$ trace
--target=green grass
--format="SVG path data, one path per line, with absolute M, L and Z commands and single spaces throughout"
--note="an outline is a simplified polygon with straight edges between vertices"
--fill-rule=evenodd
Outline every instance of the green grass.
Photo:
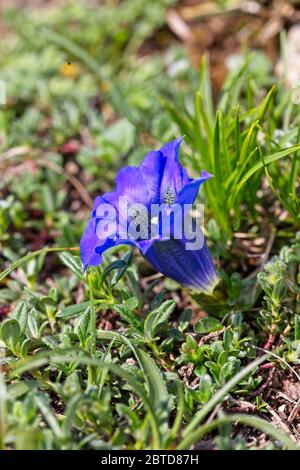
M 299 197 L 296 193 L 296 182 L 299 166 L 299 119 L 296 109 L 291 103 L 291 94 L 287 94 L 290 101 L 289 106 L 281 113 L 284 84 L 279 84 L 279 91 L 274 84 L 262 99 L 258 78 L 251 69 L 251 63 L 257 60 L 255 55 L 246 56 L 240 67 L 229 75 L 221 93 L 219 101 L 215 107 L 212 102 L 212 91 L 208 68 L 208 62 L 205 57 L 200 67 L 198 89 L 194 98 L 194 106 L 192 111 L 187 108 L 189 102 L 181 99 L 181 105 L 165 103 L 166 108 L 179 127 L 191 149 L 192 153 L 188 162 L 196 173 L 203 167 L 216 176 L 206 188 L 206 200 L 221 230 L 228 236 L 232 236 L 232 230 L 238 230 L 249 213 L 254 219 L 258 216 L 255 207 L 258 201 L 257 192 L 260 188 L 263 175 L 266 174 L 271 188 L 288 211 L 295 225 L 299 227 Z M 285 127 L 279 139 L 274 136 L 284 121 Z M 244 213 L 241 213 L 242 204 Z
M 270 399 L 263 390 L 268 377 L 262 365 L 274 367 L 279 381 L 298 379 L 300 348 L 299 124 L 299 112 L 284 84 L 276 80 L 264 53 L 243 52 L 239 66 L 230 72 L 217 98 L 211 84 L 208 58 L 203 58 L 199 71 L 193 69 L 183 47 L 172 42 L 165 26 L 166 8 L 176 2 L 124 1 L 116 8 L 105 2 L 91 15 L 84 1 L 48 12 L 42 17 L 35 12 L 6 11 L 6 24 L 10 31 L 0 46 L 0 79 L 7 83 L 7 105 L 0 108 L 0 347 L 1 355 L 0 394 L 0 449 L 188 449 L 205 439 L 218 449 L 259 448 L 247 440 L 248 426 L 267 436 L 265 449 L 295 449 L 296 443 L 272 423 Z M 125 164 L 138 164 L 147 151 L 183 133 L 182 161 L 195 177 L 203 168 L 216 176 L 205 184 L 206 235 L 223 279 L 213 297 L 186 291 L 169 279 L 157 278 L 140 256 L 121 246 L 105 254 L 103 266 L 83 272 L 77 246 L 94 196 L 113 188 L 116 171 Z M 251 412 L 233 413 L 235 404 L 250 406 Z M 199 308 L 208 313 L 207 317 L 193 319 Z M 142 56 L 144 44 L 150 44 L 151 55 Z M 261 355 L 267 343 L 271 350 Z

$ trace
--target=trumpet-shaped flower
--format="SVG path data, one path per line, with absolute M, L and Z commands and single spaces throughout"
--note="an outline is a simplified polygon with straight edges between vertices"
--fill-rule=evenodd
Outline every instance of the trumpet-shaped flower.
M 178 139 L 168 143 L 156 151 L 150 152 L 144 159 L 139 167 L 126 167 L 120 170 L 116 179 L 116 190 L 96 198 L 93 210 L 80 243 L 81 258 L 85 267 L 99 265 L 102 261 L 102 255 L 107 249 L 120 244 L 128 244 L 138 247 L 143 256 L 155 269 L 185 286 L 208 292 L 212 291 L 219 280 L 201 230 L 188 213 L 186 207 L 190 208 L 196 199 L 200 185 L 212 176 L 204 170 L 199 179 L 191 179 L 178 160 L 179 149 L 182 139 Z

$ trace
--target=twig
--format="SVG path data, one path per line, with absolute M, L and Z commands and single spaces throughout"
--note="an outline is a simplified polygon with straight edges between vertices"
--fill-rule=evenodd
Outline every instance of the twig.
M 291 422 L 296 418 L 300 411 L 300 397 L 293 408 L 293 409 L 288 417 L 288 421 Z
M 270 333 L 266 342 L 264 346 L 263 345 L 263 349 L 268 350 L 270 350 L 272 347 L 274 343 L 276 338 L 276 334 Z
M 234 408 L 230 408 L 230 411 L 235 412 L 243 412 L 256 411 L 257 408 L 256 405 L 248 401 L 240 400 L 233 398 L 235 397 L 230 396 L 228 399 L 229 403 L 236 405 Z
M 263 348 L 261 348 L 257 346 L 252 345 L 255 349 L 261 352 L 267 353 L 267 354 L 272 356 L 281 362 L 287 367 L 291 370 L 291 371 L 296 377 L 299 382 L 300 382 L 300 377 L 299 375 L 286 361 L 276 354 L 270 351 L 268 351 Z
M 29 153 L 30 152 L 30 148 L 26 146 L 17 146 L 19 147 L 14 147 L 8 150 L 0 155 L 0 165 L 4 162 L 12 158 L 23 156 Z
M 74 176 L 67 172 L 66 168 L 62 168 L 52 161 L 42 160 L 37 159 L 36 161 L 38 165 L 46 167 L 59 174 L 63 175 L 75 188 L 81 197 L 82 199 L 89 208 L 93 208 L 93 201 L 89 194 L 81 182 Z
M 223 404 L 221 403 L 219 403 L 219 405 L 218 403 L 212 412 L 209 416 L 207 420 L 206 419 L 206 424 L 210 423 L 211 422 L 212 422 L 215 417 L 216 416 L 217 416 L 221 409 Z
M 223 332 L 229 328 L 230 327 L 225 327 L 220 330 L 215 332 L 212 332 L 205 336 L 201 338 L 198 344 L 198 346 L 201 346 L 211 339 L 218 337 L 220 334 L 225 333 Z
M 275 420 L 275 421 L 280 427 L 284 433 L 288 434 L 291 439 L 295 442 L 297 442 L 296 438 L 295 437 L 290 430 L 288 426 L 275 411 L 269 404 L 267 407 L 268 412 L 272 415 Z
M 278 391 L 276 396 L 278 397 L 282 397 L 283 398 L 290 403 L 294 404 L 295 406 L 295 400 L 294 400 L 284 393 L 280 391 Z
M 263 392 L 270 384 L 272 382 L 275 371 L 275 367 L 273 367 L 270 371 L 268 379 L 256 390 L 247 397 L 250 399 L 251 399 L 257 396 Z

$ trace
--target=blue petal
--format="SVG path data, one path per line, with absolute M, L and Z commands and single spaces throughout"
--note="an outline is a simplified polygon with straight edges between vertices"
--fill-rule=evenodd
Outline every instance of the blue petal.
M 97 196 L 94 201 L 93 210 L 91 216 L 92 217 L 96 217 L 97 215 L 97 208 L 102 204 L 106 203 L 102 196 Z
M 118 172 L 116 179 L 116 184 L 117 186 L 116 191 L 119 195 L 127 197 L 129 203 L 138 203 L 148 205 L 149 201 L 147 186 L 144 180 L 142 173 L 138 167 L 125 167 Z
M 160 150 L 151 152 L 147 155 L 139 167 L 126 167 L 119 171 L 116 180 L 116 190 L 95 199 L 94 208 L 91 219 L 88 223 L 80 243 L 81 256 L 84 266 L 102 264 L 102 253 L 113 246 L 121 244 L 128 244 L 138 246 L 141 252 L 157 270 L 187 286 L 200 288 L 207 291 L 216 281 L 217 277 L 206 244 L 201 250 L 188 251 L 185 247 L 185 240 L 166 240 L 166 234 L 163 238 L 161 231 L 154 239 L 136 241 L 122 238 L 121 234 L 112 229 L 104 231 L 101 222 L 110 222 L 109 216 L 103 215 L 102 204 L 108 204 L 116 209 L 117 222 L 120 223 L 124 214 L 119 213 L 123 210 L 119 206 L 119 196 L 126 196 L 128 204 L 141 203 L 149 209 L 151 204 L 166 203 L 166 193 L 169 198 L 181 204 L 192 204 L 196 198 L 200 185 L 212 175 L 203 172 L 200 179 L 194 180 L 190 179 L 178 160 L 178 154 L 182 138 L 164 145 Z M 173 203 L 168 203 L 167 207 L 171 207 Z
M 217 275 L 208 249 L 205 243 L 201 249 L 197 250 L 186 250 L 185 243 L 186 240 L 177 240 L 174 239 L 166 241 L 157 241 L 148 249 L 144 256 L 155 269 L 185 286 L 207 292 L 212 292 L 219 280 Z
M 117 239 L 111 240 L 113 239 L 107 239 L 103 244 L 96 247 L 96 253 L 101 256 L 101 260 L 102 262 L 102 257 L 101 255 L 110 248 L 121 245 L 127 245 L 136 246 L 136 243 L 133 241 L 126 239 Z
M 115 208 L 117 213 L 119 213 L 120 206 L 119 205 L 119 197 L 126 196 L 128 204 L 139 203 L 148 206 L 149 202 L 148 188 L 139 167 L 125 167 L 119 171 L 116 177 L 116 190 L 105 194 L 103 196 L 95 198 L 93 216 L 96 216 L 98 207 L 102 204 L 111 204 Z
M 188 183 L 184 185 L 184 186 L 178 194 L 176 202 L 177 202 L 182 205 L 187 204 L 193 204 L 197 196 L 199 189 L 200 185 L 202 184 L 213 176 L 209 173 L 205 171 L 202 171 L 201 176 L 199 179 L 190 179 Z
M 105 221 L 95 217 L 89 220 L 80 242 L 80 255 L 85 269 L 89 266 L 94 266 L 102 264 L 102 254 L 108 249 L 118 245 L 124 244 L 137 246 L 136 242 L 131 240 L 118 238 L 117 234 L 110 230 L 104 234 L 100 225 L 100 230 L 99 227 L 100 223 Z
M 165 196 L 168 191 L 171 191 L 175 197 L 182 189 L 184 185 L 188 183 L 189 179 L 188 175 L 186 171 L 181 165 L 178 160 L 179 149 L 183 138 L 180 138 L 170 142 L 162 147 L 160 151 L 165 158 L 166 158 L 166 162 L 162 179 L 161 184 L 160 192 L 161 202 L 165 202 Z
M 101 256 L 96 252 L 96 249 L 99 244 L 99 240 L 97 236 L 96 230 L 97 226 L 97 220 L 98 219 L 94 218 L 89 220 L 87 224 L 83 235 L 80 242 L 80 255 L 85 269 L 88 266 L 95 266 L 101 264 L 102 260 Z
M 166 163 L 166 159 L 163 154 L 159 151 L 152 151 L 146 156 L 139 167 L 142 174 L 143 179 L 146 183 L 148 192 L 149 204 L 160 204 L 160 189 Z

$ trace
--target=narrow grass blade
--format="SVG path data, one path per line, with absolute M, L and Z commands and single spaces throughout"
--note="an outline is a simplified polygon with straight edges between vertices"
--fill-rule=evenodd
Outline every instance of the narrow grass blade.
M 243 187 L 248 180 L 257 172 L 264 168 L 264 166 L 286 157 L 290 155 L 295 152 L 297 152 L 300 150 L 300 146 L 299 144 L 297 145 L 289 148 L 264 157 L 264 162 L 260 161 L 258 162 L 249 169 L 238 184 L 232 191 L 235 192 L 239 192 Z
M 244 368 L 223 386 L 207 403 L 203 406 L 201 410 L 196 413 L 194 417 L 186 428 L 183 432 L 183 437 L 190 435 L 205 418 L 213 409 L 217 404 L 223 400 L 227 393 L 229 393 L 232 389 L 234 387 L 250 373 L 261 364 L 265 361 L 268 356 L 269 355 L 265 355 L 258 358 L 249 364 Z
M 161 445 L 160 436 L 159 425 L 152 401 L 137 380 L 128 372 L 119 366 L 115 364 L 94 358 L 77 355 L 71 358 L 77 361 L 77 363 L 102 369 L 107 369 L 115 375 L 125 380 L 132 388 L 142 401 L 145 408 L 149 415 L 153 436 L 153 449 L 160 449 Z M 48 353 L 44 353 L 32 358 L 32 357 L 20 361 L 15 364 L 12 373 L 14 376 L 46 365 L 50 362 L 59 363 L 66 363 L 70 362 L 70 357 L 66 357 L 66 355 L 61 355 Z
M 42 254 L 45 254 L 53 252 L 72 251 L 79 251 L 79 247 L 70 247 L 72 248 L 64 247 L 66 248 L 60 247 L 46 247 L 39 250 L 30 253 L 26 255 L 10 265 L 8 268 L 0 273 L 0 283 L 4 279 L 12 272 L 23 264 L 38 256 Z
M 208 433 L 225 424 L 238 423 L 244 424 L 260 431 L 268 435 L 277 441 L 280 441 L 285 448 L 289 450 L 299 450 L 299 447 L 287 436 L 268 422 L 260 418 L 243 414 L 235 414 L 228 416 L 224 416 L 202 426 L 184 439 L 180 443 L 177 447 L 177 450 L 187 450 L 194 444 L 198 442 Z
M 300 156 L 300 151 L 297 151 L 292 161 L 291 178 L 290 176 L 289 189 L 291 194 L 295 196 L 296 194 L 296 189 L 297 177 L 299 176 Z M 297 142 L 300 146 L 300 125 L 298 129 L 297 140 Z
M 46 401 L 43 396 L 39 395 L 35 396 L 35 401 L 43 416 L 45 420 L 48 424 L 51 429 L 52 429 L 53 433 L 58 439 L 62 439 L 64 436 L 64 434 L 61 428 L 57 419 L 53 413 L 52 410 L 49 405 Z

